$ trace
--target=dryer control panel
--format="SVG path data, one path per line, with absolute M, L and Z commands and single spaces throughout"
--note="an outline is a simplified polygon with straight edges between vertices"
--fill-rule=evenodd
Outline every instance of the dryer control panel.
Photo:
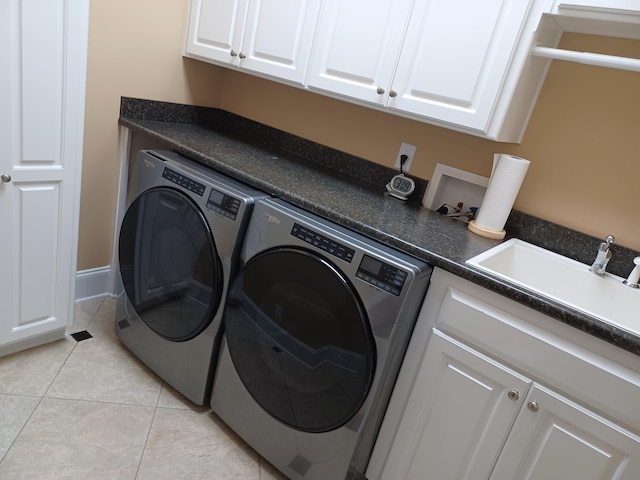
M 355 250 L 348 247 L 297 223 L 295 223 L 290 234 L 314 246 L 349 263 L 353 260 Z
M 407 277 L 407 272 L 403 270 L 378 260 L 365 254 L 356 273 L 357 278 L 365 281 L 375 286 L 398 297 Z
M 162 177 L 180 186 L 201 196 L 205 193 L 205 185 L 192 179 L 169 168 L 165 167 L 163 172 Z

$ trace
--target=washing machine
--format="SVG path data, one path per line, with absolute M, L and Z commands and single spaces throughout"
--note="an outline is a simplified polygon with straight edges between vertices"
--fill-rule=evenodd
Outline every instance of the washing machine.
M 261 455 L 291 479 L 334 480 L 362 478 L 430 278 L 431 268 L 425 263 L 275 198 L 256 201 L 241 255 L 242 267 L 230 286 L 224 317 L 224 330 L 211 399 L 212 410 Z
M 170 385 L 194 403 L 201 405 L 208 404 L 212 380 L 213 366 L 220 340 L 220 325 L 229 282 L 237 266 L 241 246 L 254 202 L 264 194 L 170 151 L 140 150 L 133 170 L 129 196 L 132 200 L 125 213 L 119 233 L 119 267 L 123 290 L 117 300 L 115 328 L 116 335 L 129 350 Z

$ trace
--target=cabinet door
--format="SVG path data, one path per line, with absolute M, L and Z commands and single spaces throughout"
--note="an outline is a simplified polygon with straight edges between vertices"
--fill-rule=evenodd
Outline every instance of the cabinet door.
M 414 0 L 324 0 L 322 5 L 315 44 L 309 73 L 308 86 L 325 92 L 384 106 L 388 98 L 388 92 L 404 37 L 412 6 Z
M 255 0 L 250 3 L 242 46 L 238 55 L 242 68 L 303 85 L 307 70 L 320 2 L 319 0 Z
M 248 6 L 248 0 L 192 0 L 191 4 L 186 47 L 186 54 L 207 61 L 211 61 L 225 65 L 238 64 L 238 55 L 242 47 L 242 41 Z
M 87 34 L 89 1 L 50 0 L 43 2 L 28 0 L 3 0 L 0 5 L 0 144 L 3 150 L 0 159 L 0 216 L 2 223 L 0 230 L 1 263 L 0 272 L 0 346 L 0 355 L 38 344 L 50 339 L 63 337 L 66 325 L 72 320 L 75 280 L 80 169 L 82 157 Z
M 487 479 L 530 385 L 530 380 L 435 329 L 418 372 L 382 475 L 382 480 L 423 480 L 428 471 L 428 477 L 440 480 L 478 480 Z
M 539 480 L 563 479 L 598 480 L 637 480 L 640 476 L 640 437 L 603 418 L 566 398 L 542 386 L 535 384 L 526 399 L 525 404 L 515 423 L 491 477 L 492 480 L 512 480 L 516 479 Z
M 393 82 L 393 88 L 398 94 L 389 100 L 389 108 L 431 118 L 438 121 L 470 128 L 482 132 L 486 130 L 514 49 L 524 22 L 533 0 L 432 0 L 416 3 Z

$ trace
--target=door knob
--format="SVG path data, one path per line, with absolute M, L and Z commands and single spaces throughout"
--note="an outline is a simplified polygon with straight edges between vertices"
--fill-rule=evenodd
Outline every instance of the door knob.
M 2 174 L 1 176 L 0 174 L 0 178 L 3 183 L 7 183 L 11 182 L 12 178 L 11 176 L 6 174 Z

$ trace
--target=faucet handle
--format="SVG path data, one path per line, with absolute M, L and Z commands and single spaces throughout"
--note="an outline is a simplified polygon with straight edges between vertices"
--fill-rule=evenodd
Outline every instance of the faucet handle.
M 604 240 L 607 244 L 609 246 L 615 242 L 615 237 L 612 235 L 607 235 Z
M 628 286 L 632 288 L 640 288 L 639 282 L 640 280 L 640 255 L 634 258 L 633 262 L 635 266 L 629 275 L 627 279 L 623 281 L 624 285 Z

